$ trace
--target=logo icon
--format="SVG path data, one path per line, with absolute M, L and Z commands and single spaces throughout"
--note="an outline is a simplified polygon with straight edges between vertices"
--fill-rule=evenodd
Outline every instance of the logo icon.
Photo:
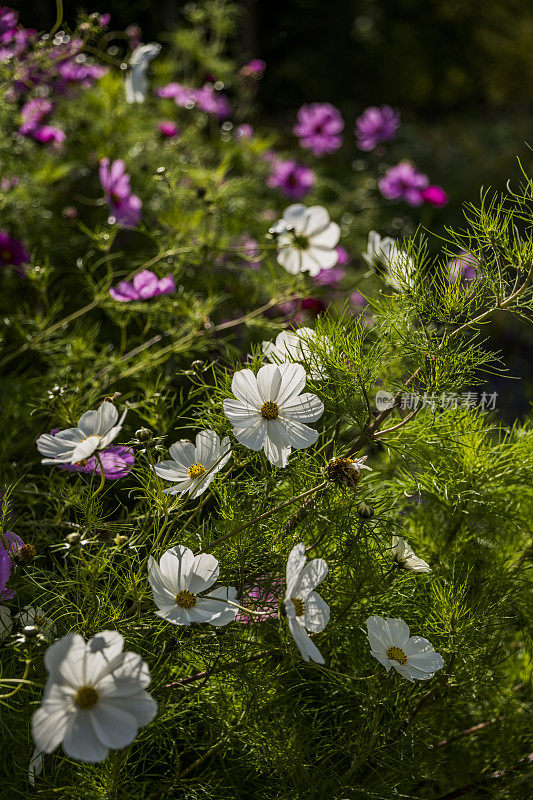
M 386 390 L 379 390 L 376 394 L 375 401 L 376 407 L 379 412 L 390 409 L 394 406 L 394 395 Z

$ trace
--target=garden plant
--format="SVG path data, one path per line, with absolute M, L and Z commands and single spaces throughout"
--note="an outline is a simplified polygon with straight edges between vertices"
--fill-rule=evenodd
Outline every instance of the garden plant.
M 235 50 L 240 6 L 220 0 L 185 5 L 181 26 L 167 42 L 143 42 L 141 30 L 114 31 L 109 15 L 92 13 L 68 21 L 58 1 L 57 20 L 49 31 L 28 30 L 9 7 L 0 8 L 0 282 L 1 286 L 0 719 L 2 734 L 0 798 L 288 800 L 527 798 L 531 790 L 531 541 L 533 509 L 533 429 L 529 421 L 504 426 L 491 379 L 506 372 L 492 335 L 493 320 L 512 315 L 526 327 L 533 311 L 533 180 L 526 174 L 502 193 L 485 187 L 452 228 L 438 224 L 448 193 L 410 161 L 394 158 L 395 139 L 402 136 L 401 111 L 380 103 L 348 121 L 323 97 L 296 110 L 290 132 L 255 123 L 254 103 L 266 65 Z M 351 170 L 339 171 L 334 161 L 347 146 L 357 151 Z

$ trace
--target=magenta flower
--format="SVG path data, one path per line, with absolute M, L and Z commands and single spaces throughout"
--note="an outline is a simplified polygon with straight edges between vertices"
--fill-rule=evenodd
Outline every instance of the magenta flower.
M 158 130 L 161 135 L 166 138 L 172 138 L 176 137 L 179 133 L 178 126 L 174 122 L 170 121 L 163 121 L 157 124 Z
M 423 201 L 422 194 L 422 190 L 428 187 L 429 182 L 427 176 L 418 172 L 413 164 L 407 161 L 403 161 L 388 170 L 386 174 L 379 180 L 379 188 L 382 194 L 386 199 L 403 200 L 412 206 L 419 206 Z
M 361 309 L 368 305 L 368 302 L 364 296 L 358 291 L 354 291 L 350 296 L 350 301 L 353 306 L 358 309 Z
M 135 459 L 133 449 L 120 445 L 117 446 L 111 446 L 99 453 L 99 457 L 101 461 L 104 472 L 105 479 L 110 480 L 115 480 L 126 476 L 131 472 Z M 75 464 L 59 464 L 58 468 L 73 472 L 91 473 L 96 469 L 96 474 L 101 475 L 100 463 L 93 455 L 85 463 Z
M 100 65 L 90 65 L 76 62 L 74 59 L 61 62 L 58 67 L 59 81 L 56 90 L 62 94 L 73 88 L 80 87 L 84 89 L 90 88 L 94 83 L 108 72 L 108 68 Z
M 439 185 L 431 185 L 422 190 L 421 194 L 423 201 L 429 204 L 435 208 L 441 208 L 447 205 L 449 198 L 446 192 Z
M 32 138 L 37 141 L 44 144 L 49 144 L 60 145 L 65 139 L 65 133 L 60 129 L 47 125 L 36 128 L 32 134 Z
M 285 161 L 276 159 L 272 163 L 272 171 L 270 176 L 267 181 L 268 187 L 278 189 L 287 196 L 293 199 L 299 199 L 306 195 L 311 189 L 315 182 L 316 178 L 314 172 L 309 168 L 294 161 L 290 160 Z
M 30 256 L 20 241 L 15 238 L 10 236 L 6 231 L 0 231 L 0 266 L 4 266 L 8 265 L 13 266 L 18 274 L 24 275 L 25 271 L 22 265 L 29 262 Z
M 12 532 L 5 532 L 0 537 L 0 599 L 4 600 L 13 598 L 16 593 L 12 590 L 7 588 L 6 585 L 9 579 L 13 562 L 13 556 L 20 548 L 24 546 L 24 542 L 17 535 Z
M 253 78 L 258 79 L 262 77 L 266 68 L 266 62 L 261 59 L 253 59 L 242 67 L 240 70 L 240 76 L 247 78 Z
M 351 257 L 348 251 L 342 246 L 338 245 L 335 249 L 338 255 L 337 264 L 338 267 L 347 265 L 351 261 Z
M 140 221 L 142 203 L 139 197 L 131 193 L 130 176 L 125 170 L 125 162 L 121 159 L 115 160 L 110 165 L 109 159 L 105 158 L 100 161 L 99 174 L 100 180 L 106 199 L 117 222 L 122 225 L 134 228 Z
M 306 298 L 295 298 L 283 302 L 277 306 L 277 312 L 286 316 L 287 321 L 291 321 L 298 326 L 310 319 L 314 319 L 326 310 L 326 305 L 322 300 L 312 297 Z
M 20 135 L 31 135 L 52 112 L 54 107 L 50 100 L 42 98 L 36 98 L 28 101 L 24 104 L 21 110 L 21 115 L 22 123 L 19 129 Z
M 400 123 L 400 117 L 399 112 L 386 105 L 379 107 L 368 107 L 356 120 L 355 133 L 359 149 L 366 151 L 371 151 L 380 143 L 393 140 Z
M 215 91 L 213 87 L 208 84 L 196 91 L 196 103 L 199 109 L 209 114 L 215 115 L 222 120 L 226 119 L 232 115 L 232 108 L 226 95 Z
M 196 101 L 196 94 L 195 90 L 184 86 L 176 82 L 172 82 L 156 91 L 157 96 L 166 99 L 173 99 L 177 106 L 188 108 L 193 108 Z
M 247 123 L 243 123 L 235 129 L 235 134 L 236 138 L 240 138 L 245 139 L 251 138 L 254 134 L 254 128 Z
M 463 282 L 470 283 L 478 276 L 477 269 L 478 263 L 476 257 L 472 254 L 462 250 L 457 257 L 449 260 L 447 265 L 450 280 L 452 283 Z
M 332 289 L 337 288 L 339 284 L 345 276 L 345 270 L 338 267 L 327 269 L 322 269 L 314 278 L 315 283 L 321 286 L 327 287 Z
M 316 156 L 321 156 L 335 151 L 341 147 L 343 140 L 342 133 L 344 122 L 337 108 L 328 103 L 312 103 L 301 107 L 297 113 L 297 123 L 293 129 L 293 133 L 299 138 L 301 147 L 308 149 Z
M 146 300 L 162 294 L 173 294 L 176 290 L 173 275 L 168 275 L 160 280 L 154 273 L 149 270 L 143 270 L 134 277 L 132 282 L 123 281 L 118 284 L 116 288 L 111 287 L 109 291 L 112 298 L 120 302 L 129 302 L 133 300 Z

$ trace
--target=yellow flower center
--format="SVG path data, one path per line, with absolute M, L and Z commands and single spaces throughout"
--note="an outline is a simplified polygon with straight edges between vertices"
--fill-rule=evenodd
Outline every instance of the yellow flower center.
M 99 699 L 99 695 L 97 690 L 90 686 L 82 686 L 77 691 L 75 697 L 75 702 L 80 709 L 86 710 L 90 710 L 96 705 Z
M 182 608 L 187 609 L 193 608 L 197 604 L 196 595 L 186 590 L 182 590 L 176 595 L 175 599 L 176 605 Z
M 395 646 L 391 646 L 387 651 L 387 657 L 391 660 L 395 661 L 401 665 L 405 665 L 407 662 L 407 657 L 402 649 Z
M 199 463 L 195 463 L 190 466 L 188 470 L 188 474 L 191 479 L 196 479 L 202 476 L 206 473 L 206 469 L 203 465 Z
M 291 600 L 293 604 L 295 611 L 297 617 L 304 615 L 305 611 L 305 605 L 303 600 L 299 598 L 292 597 Z
M 261 415 L 264 419 L 268 420 L 272 420 L 276 419 L 279 415 L 279 409 L 278 404 L 272 401 L 268 401 L 263 404 L 261 411 Z

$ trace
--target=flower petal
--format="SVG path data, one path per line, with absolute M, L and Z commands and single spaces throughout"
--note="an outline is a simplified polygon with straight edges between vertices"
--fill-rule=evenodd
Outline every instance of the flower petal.
M 304 394 L 293 396 L 283 403 L 281 411 L 282 418 L 303 423 L 316 422 L 323 413 L 324 409 L 323 404 L 317 396 L 311 393 L 304 393 Z
M 261 405 L 266 402 L 271 401 L 276 401 L 282 380 L 282 375 L 277 365 L 269 364 L 260 368 L 257 374 L 257 384 L 259 395 L 261 399 Z
M 74 711 L 72 703 L 58 687 L 52 684 L 48 689 L 45 697 L 41 705 L 34 713 L 31 720 L 32 736 L 37 747 L 41 752 L 50 753 L 57 748 L 62 741 Z
M 314 632 L 319 632 L 323 630 L 328 623 L 330 615 L 330 607 L 319 594 L 312 592 L 308 596 L 305 603 L 305 613 L 303 621 L 304 627 L 308 630 Z
M 284 406 L 286 402 L 301 392 L 305 385 L 306 379 L 306 373 L 304 368 L 301 364 L 295 363 L 286 363 L 278 366 L 281 376 L 281 384 L 276 398 L 272 398 L 277 402 L 280 407 Z
M 305 425 L 294 420 L 288 420 L 280 419 L 279 421 L 285 431 L 285 437 L 289 444 L 296 449 L 301 449 L 306 448 L 315 444 L 318 438 L 319 432 Z
M 160 559 L 159 567 L 164 580 L 168 587 L 176 593 L 189 588 L 190 577 L 194 567 L 194 556 L 191 550 L 181 545 L 178 545 L 173 548 L 166 551 Z
M 188 480 L 188 473 L 185 467 L 175 461 L 165 460 L 155 464 L 154 469 L 155 473 L 162 479 L 170 481 L 181 481 Z
M 256 377 L 251 369 L 244 369 L 234 373 L 231 389 L 236 398 L 249 406 L 255 407 L 260 410 L 262 403 L 258 390 Z
M 287 588 L 286 593 L 286 597 L 290 599 L 294 593 L 294 589 L 298 581 L 299 576 L 306 562 L 306 553 L 305 546 L 303 543 L 299 543 L 294 546 L 289 555 L 286 567 L 286 584 Z
M 212 430 L 202 430 L 196 437 L 196 461 L 202 464 L 208 469 L 217 461 L 220 455 L 220 439 L 216 432 Z
M 325 660 L 316 646 L 312 641 L 301 624 L 297 620 L 289 618 L 288 621 L 289 629 L 302 657 L 306 662 L 313 661 L 319 664 L 324 664 Z
M 195 463 L 196 457 L 196 451 L 193 443 L 187 440 L 180 440 L 170 446 L 169 451 L 171 458 L 186 472 L 193 463 Z
M 324 580 L 328 573 L 328 567 L 323 558 L 318 558 L 310 561 L 305 565 L 301 572 L 294 590 L 297 597 L 305 600 L 312 591 L 316 587 Z
M 233 430 L 234 434 L 238 441 L 245 446 L 255 451 L 259 451 L 263 447 L 267 434 L 267 421 L 260 417 L 251 425 L 245 428 L 240 427 Z
M 99 740 L 91 723 L 91 712 L 82 710 L 72 715 L 68 723 L 64 738 L 62 744 L 64 752 L 72 758 L 79 760 L 93 763 L 102 761 L 107 757 L 108 749 Z
M 261 417 L 259 410 L 256 406 L 252 406 L 241 401 L 230 399 L 225 399 L 223 403 L 224 412 L 229 421 L 236 427 L 247 427 L 255 424 Z
M 197 594 L 204 591 L 213 585 L 219 577 L 219 564 L 216 558 L 209 554 L 203 553 L 194 557 L 194 562 L 190 578 L 189 589 L 192 593 Z

